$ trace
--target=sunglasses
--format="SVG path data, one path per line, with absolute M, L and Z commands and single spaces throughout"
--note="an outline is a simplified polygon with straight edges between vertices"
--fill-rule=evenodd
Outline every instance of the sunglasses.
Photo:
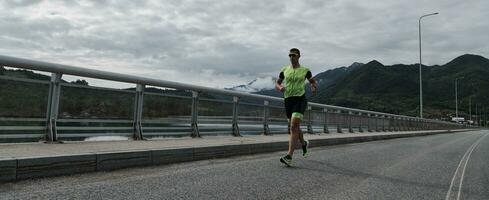
M 297 57 L 299 55 L 297 54 L 290 54 L 287 56 L 292 57 Z

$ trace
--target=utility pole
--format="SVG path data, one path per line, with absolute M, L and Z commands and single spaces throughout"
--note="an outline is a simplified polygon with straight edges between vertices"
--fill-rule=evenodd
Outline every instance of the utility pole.
M 420 87 L 419 91 L 420 109 L 420 118 L 423 118 L 423 109 L 422 84 L 422 56 L 421 52 L 422 48 L 421 43 L 421 22 L 422 18 L 429 16 L 436 15 L 439 13 L 437 12 L 435 13 L 427 14 L 420 17 L 418 22 L 419 38 L 419 89 Z
M 481 108 L 479 108 L 478 111 L 478 118 L 477 116 L 479 126 L 481 126 Z
M 483 124 L 483 119 L 484 121 L 483 116 L 483 109 L 484 109 L 481 105 L 480 116 L 480 123 L 482 128 Z
M 478 126 L 479 124 L 477 119 L 478 109 L 478 104 L 476 104 L 476 112 L 474 121 L 478 122 L 477 123 Z
M 460 79 L 464 78 L 463 76 L 461 77 L 459 77 L 455 79 L 455 96 L 456 112 L 456 118 L 458 118 L 458 94 L 457 90 L 458 92 L 458 87 L 457 80 Z
M 484 116 L 484 127 L 487 127 L 487 111 L 485 111 L 484 108 L 482 112 L 484 113 L 482 113 Z
M 469 116 L 470 120 L 472 120 L 471 107 L 471 96 L 469 96 Z
M 484 124 L 484 126 L 485 124 L 487 129 L 487 109 L 484 115 L 484 121 L 485 119 Z

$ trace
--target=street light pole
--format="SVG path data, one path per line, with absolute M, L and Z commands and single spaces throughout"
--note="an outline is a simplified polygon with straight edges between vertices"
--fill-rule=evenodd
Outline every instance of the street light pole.
M 482 105 L 480 113 L 480 121 L 481 127 L 484 127 L 484 108 Z
M 458 92 L 458 87 L 457 80 L 465 77 L 459 77 L 455 79 L 455 93 L 456 99 L 455 97 L 456 107 L 456 118 L 458 118 L 458 94 L 457 90 Z
M 470 120 L 472 120 L 471 107 L 471 96 L 469 96 L 469 116 Z
M 420 118 L 423 118 L 423 113 L 422 88 L 422 67 L 421 44 L 421 19 L 425 17 L 433 15 L 437 15 L 439 13 L 437 12 L 438 13 L 433 13 L 421 16 L 419 19 L 419 24 L 418 22 L 419 30 L 418 28 L 419 32 L 419 68 L 420 90 Z
M 477 122 L 477 126 L 479 126 L 478 117 L 478 104 L 476 104 L 476 108 L 475 117 L 475 121 Z

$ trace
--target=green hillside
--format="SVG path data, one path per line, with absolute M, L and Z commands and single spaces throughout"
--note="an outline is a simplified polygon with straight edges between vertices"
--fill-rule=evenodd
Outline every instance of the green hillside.
M 364 65 L 337 82 L 333 87 L 325 88 L 321 88 L 317 96 L 312 98 L 312 101 L 316 102 L 363 109 L 414 116 L 418 116 L 419 110 L 419 65 L 399 65 L 385 66 L 374 60 Z M 466 77 L 458 80 L 459 116 L 464 115 L 468 115 L 469 109 L 469 98 L 471 98 L 473 107 L 473 114 L 475 114 L 475 108 L 477 103 L 479 107 L 484 107 L 485 111 L 489 108 L 487 100 L 489 96 L 489 60 L 481 56 L 465 54 L 444 65 L 438 66 L 423 66 L 423 108 L 425 117 L 441 118 L 455 115 L 455 79 L 458 77 Z

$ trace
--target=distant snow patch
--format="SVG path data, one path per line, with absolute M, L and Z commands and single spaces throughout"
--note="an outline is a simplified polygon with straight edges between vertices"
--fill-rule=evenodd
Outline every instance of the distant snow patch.
M 230 88 L 225 88 L 225 89 L 243 92 L 247 92 L 249 93 L 254 92 L 258 92 L 264 90 L 269 90 L 274 88 L 275 86 L 274 78 L 270 76 L 266 76 L 262 77 L 259 77 L 245 85 L 241 85 Z

